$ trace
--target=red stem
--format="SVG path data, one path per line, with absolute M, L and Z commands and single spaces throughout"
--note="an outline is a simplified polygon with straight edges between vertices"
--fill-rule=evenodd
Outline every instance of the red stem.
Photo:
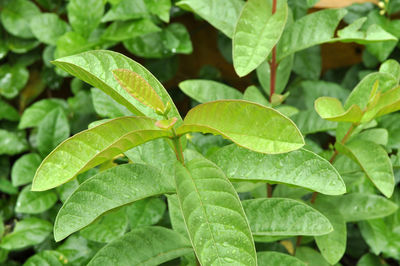
M 269 61 L 270 67 L 270 102 L 272 102 L 272 96 L 275 92 L 276 82 L 276 73 L 277 69 L 276 54 L 276 45 L 275 45 L 272 50 L 272 57 L 270 63 Z M 276 10 L 277 2 L 277 0 L 273 0 L 272 9 L 272 14 L 275 14 Z

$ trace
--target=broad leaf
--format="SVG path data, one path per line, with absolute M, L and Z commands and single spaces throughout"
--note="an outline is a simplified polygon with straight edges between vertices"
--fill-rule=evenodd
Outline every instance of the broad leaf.
M 30 23 L 31 30 L 37 39 L 44 43 L 51 45 L 57 45 L 57 39 L 63 35 L 69 28 L 68 24 L 64 21 L 59 18 L 56 14 L 50 13 L 44 13 L 33 17 Z
M 153 167 L 140 164 L 125 164 L 104 171 L 90 178 L 80 185 L 72 194 L 63 205 L 58 214 L 54 226 L 54 236 L 56 241 L 59 241 L 76 231 L 80 230 L 94 221 L 99 217 L 109 211 L 144 198 L 167 193 L 172 193 L 176 190 L 170 184 L 171 179 L 166 179 L 159 171 Z
M 330 233 L 333 229 L 331 224 L 327 218 L 319 212 L 311 207 L 299 201 L 290 199 L 278 198 L 261 198 L 257 199 L 246 200 L 242 202 L 243 206 L 253 234 L 259 236 L 282 236 L 305 235 L 322 235 Z
M 27 184 L 31 182 L 32 181 L 36 171 L 40 164 L 42 160 L 40 156 L 38 154 L 34 153 L 30 153 L 24 155 L 17 159 L 13 165 L 11 173 L 11 177 L 12 183 L 15 186 L 19 186 Z
M 191 241 L 197 256 L 201 264 L 206 265 L 211 265 L 215 264 L 224 265 L 232 264 L 247 265 L 256 265 L 256 255 L 252 235 L 246 217 L 239 199 L 232 185 L 218 167 L 205 159 L 200 158 L 189 161 L 184 167 L 181 163 L 177 162 L 176 167 L 175 179 L 178 197 L 185 222 Z
M 375 186 L 388 198 L 392 195 L 394 188 L 394 176 L 391 162 L 388 156 L 386 151 L 379 145 L 373 142 L 367 141 L 361 139 L 357 139 L 350 142 L 345 145 L 338 143 L 335 145 L 338 150 L 346 155 L 356 162 L 362 169 Z
M 348 110 L 344 110 L 342 103 L 338 99 L 331 97 L 319 97 L 315 102 L 315 109 L 320 116 L 324 119 L 335 122 L 344 122 L 359 123 L 363 115 L 363 111 L 356 105 L 352 105 Z
M 22 248 L 38 244 L 44 241 L 45 238 L 50 234 L 52 230 L 52 226 L 50 222 L 36 218 L 27 218 L 16 223 L 13 232 L 3 237 L 0 243 L 0 247 L 9 250 L 21 249 Z
M 49 209 L 56 203 L 58 199 L 56 194 L 52 191 L 34 192 L 30 190 L 32 186 L 28 185 L 20 192 L 17 199 L 15 211 L 19 213 L 23 213 L 34 214 L 41 213 Z
M 157 79 L 147 70 L 139 64 L 125 56 L 111 51 L 91 51 L 68 57 L 57 59 L 54 64 L 73 75 L 79 78 L 97 88 L 101 89 L 119 103 L 127 107 L 133 113 L 139 115 L 143 114 L 157 119 L 161 117 L 156 115 L 152 109 L 147 107 L 131 97 L 128 92 L 122 89 L 113 75 L 112 70 L 119 69 L 128 69 L 135 72 L 145 79 L 161 98 L 164 103 L 170 103 L 172 107 L 168 117 L 180 117 L 179 113 L 165 89 Z
M 206 103 L 197 106 L 189 111 L 185 118 L 183 125 L 177 129 L 177 134 L 184 134 L 190 132 L 195 132 L 210 133 L 220 135 L 234 142 L 240 146 L 259 152 L 266 153 L 282 153 L 287 152 L 301 148 L 304 144 L 303 137 L 295 125 L 292 121 L 275 110 L 258 104 L 239 100 L 227 100 Z
M 146 0 L 145 3 L 150 13 L 157 16 L 162 20 L 167 23 L 168 23 L 170 18 L 171 0 Z
M 250 151 L 233 145 L 229 145 L 220 149 L 209 158 L 220 167 L 231 180 L 238 181 L 268 182 L 273 183 L 281 183 L 298 186 L 316 191 L 320 193 L 331 195 L 339 195 L 345 193 L 346 189 L 343 181 L 339 174 L 331 164 L 327 161 L 313 152 L 302 149 L 285 154 L 273 155 L 267 155 Z
M 162 137 L 168 137 L 171 133 L 159 129 L 155 125 L 153 119 L 142 117 L 124 117 L 114 119 L 77 134 L 62 143 L 51 153 L 44 159 L 37 171 L 33 181 L 32 190 L 38 191 L 45 190 L 58 186 L 72 179 L 78 174 L 112 158 L 117 155 L 136 146 L 151 140 Z
M 180 257 L 188 253 L 193 252 L 189 242 L 183 238 L 180 234 L 166 228 L 160 227 L 146 227 L 132 230 L 132 231 L 102 248 L 92 259 L 88 265 L 90 266 L 115 265 L 123 266 L 138 265 L 148 266 L 155 265 L 159 265 L 170 260 Z
M 166 209 L 166 205 L 164 201 L 159 198 L 148 198 L 136 202 L 126 207 L 126 211 L 129 221 L 130 227 L 131 229 L 146 226 L 153 225 L 159 222 L 162 218 Z
M 195 13 L 208 22 L 213 26 L 224 33 L 228 37 L 232 38 L 237 21 L 240 13 L 244 4 L 243 0 L 233 0 L 219 1 L 215 2 L 212 0 L 181 0 L 175 4 L 182 8 L 190 10 Z
M 286 23 L 288 12 L 286 1 L 277 1 L 276 12 L 272 14 L 272 0 L 248 0 L 242 10 L 233 35 L 233 62 L 236 73 L 241 77 L 246 75 L 258 67 L 268 56 L 280 38 Z
M 242 99 L 243 96 L 241 92 L 229 86 L 222 83 L 210 80 L 202 80 L 186 80 L 180 83 L 179 84 L 180 89 L 187 95 L 193 99 L 200 103 L 204 103 L 212 101 L 228 99 Z
M 360 193 L 352 193 L 339 197 L 335 198 L 335 204 L 345 220 L 351 222 L 373 219 L 380 218 L 387 216 L 395 212 L 399 208 L 396 204 L 389 200 L 377 195 Z
M 300 260 L 294 257 L 287 254 L 277 252 L 273 251 L 266 251 L 262 252 L 257 252 L 257 255 L 258 265 L 261 266 L 277 265 L 284 266 L 306 266 L 306 264 Z
M 188 233 L 182 212 L 180 207 L 179 202 L 177 195 L 168 195 L 168 209 L 169 215 L 171 222 L 172 227 L 174 231 L 178 232 L 189 240 L 190 239 Z

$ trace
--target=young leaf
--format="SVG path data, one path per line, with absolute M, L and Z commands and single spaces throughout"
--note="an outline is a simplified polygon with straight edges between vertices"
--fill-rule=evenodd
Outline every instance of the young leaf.
M 34 153 L 30 153 L 24 155 L 17 159 L 15 163 L 13 164 L 11 172 L 11 178 L 13 186 L 19 186 L 27 184 L 31 182 L 32 182 L 34 175 L 42 160 L 42 159 L 38 154 Z
M 282 236 L 305 235 L 322 235 L 327 234 L 333 231 L 332 225 L 326 217 L 316 210 L 309 206 L 299 201 L 290 199 L 278 198 L 260 198 L 258 199 L 246 200 L 242 202 L 253 235 L 264 236 Z
M 146 115 L 157 119 L 160 118 L 154 111 L 131 97 L 128 92 L 122 89 L 113 75 L 111 71 L 115 69 L 128 69 L 138 74 L 147 81 L 160 97 L 164 104 L 170 103 L 172 108 L 168 116 L 181 118 L 179 113 L 167 92 L 160 82 L 147 70 L 139 64 L 125 56 L 111 51 L 101 51 L 97 50 L 83 53 L 76 55 L 58 59 L 53 62 L 58 67 L 79 78 L 97 88 L 101 89 L 119 103 L 127 107 L 132 113 L 139 115 Z
M 232 141 L 238 145 L 258 152 L 275 154 L 292 151 L 301 148 L 304 144 L 303 137 L 293 122 L 289 119 L 273 109 L 258 104 L 240 100 L 226 100 L 211 102 L 199 105 L 189 111 L 183 123 L 177 130 L 177 134 L 184 134 L 190 132 L 195 132 L 210 133 L 220 135 Z
M 258 67 L 268 56 L 280 38 L 286 23 L 288 12 L 286 1 L 277 1 L 276 12 L 272 14 L 272 0 L 248 0 L 242 10 L 233 35 L 233 62 L 236 73 L 241 77 L 246 75 Z
M 388 156 L 386 151 L 379 145 L 373 142 L 367 141 L 361 139 L 357 139 L 350 142 L 345 145 L 338 143 L 334 146 L 338 149 L 338 151 L 343 153 L 349 157 L 359 165 L 368 177 L 372 182 L 385 196 L 389 198 L 392 194 L 394 189 L 394 176 L 391 162 Z
M 13 232 L 3 237 L 0 243 L 0 247 L 9 250 L 21 249 L 22 248 L 38 244 L 44 241 L 45 238 L 50 234 L 52 230 L 52 226 L 50 222 L 36 218 L 27 218 L 16 223 Z
M 33 181 L 32 190 L 37 191 L 45 190 L 53 188 L 71 180 L 78 174 L 106 161 L 123 152 L 143 143 L 157 138 L 166 137 L 172 135 L 168 131 L 164 131 L 155 126 L 155 120 L 144 117 L 122 117 L 106 122 L 95 127 L 79 133 L 68 139 L 62 143 L 51 153 L 44 159 L 37 171 Z
M 233 145 L 229 145 L 220 149 L 209 158 L 220 167 L 231 180 L 236 181 L 244 181 L 282 183 L 301 187 L 313 190 L 323 194 L 334 195 L 339 195 L 346 192 L 345 184 L 339 174 L 331 164 L 327 161 L 313 152 L 302 149 L 288 153 L 276 155 L 267 155 L 250 151 Z
M 324 119 L 331 121 L 338 122 L 346 122 L 359 123 L 363 115 L 362 110 L 356 105 L 352 105 L 348 110 L 344 110 L 342 104 L 338 99 L 331 97 L 319 97 L 315 102 L 315 109 L 320 116 Z
M 161 99 L 155 91 L 149 84 L 149 83 L 138 74 L 134 72 L 127 69 L 117 69 L 113 71 L 114 76 L 123 89 L 129 93 L 130 95 L 143 104 L 156 110 L 165 111 L 165 106 Z
M 390 59 L 381 64 L 379 71 L 381 73 L 387 73 L 393 75 L 395 79 L 399 82 L 400 80 L 400 65 L 397 61 L 393 59 Z
M 164 264 L 163 263 L 173 259 L 178 258 L 188 253 L 193 252 L 189 242 L 183 238 L 180 234 L 170 229 L 162 227 L 146 227 L 132 230 L 132 231 L 120 238 L 110 243 L 100 250 L 92 259 L 87 266 L 96 266 L 117 265 L 121 266 L 140 265 L 147 266 Z
M 263 252 L 257 252 L 257 255 L 258 265 L 261 266 L 277 265 L 284 266 L 306 266 L 306 264 L 300 260 L 292 256 L 286 254 L 273 251 L 265 251 Z
M 34 192 L 30 190 L 32 186 L 28 185 L 20 192 L 17 199 L 15 211 L 19 213 L 34 214 L 41 213 L 49 209 L 56 203 L 58 199 L 56 194 L 52 191 Z
M 54 224 L 54 236 L 56 241 L 59 241 L 76 231 L 80 230 L 94 221 L 99 217 L 109 211 L 144 198 L 162 194 L 175 192 L 174 187 L 170 184 L 171 180 L 166 178 L 156 168 L 141 164 L 125 164 L 104 171 L 90 178 L 81 184 L 71 195 L 60 210 Z
M 335 198 L 335 204 L 345 220 L 348 222 L 352 222 L 372 219 L 381 218 L 389 215 L 395 212 L 399 208 L 396 204 L 389 200 L 377 195 L 361 193 L 352 193 L 346 195 Z
M 233 0 L 219 1 L 215 2 L 212 0 L 182 0 L 176 3 L 176 5 L 184 9 L 194 12 L 213 26 L 224 33 L 224 34 L 230 38 L 232 38 L 234 32 L 235 26 L 237 22 L 244 3 L 242 0 Z
M 184 166 L 177 161 L 176 166 L 175 180 L 178 198 L 191 241 L 197 256 L 201 264 L 206 265 L 212 265 L 216 264 L 225 265 L 230 264 L 249 265 L 256 265 L 256 255 L 252 235 L 245 215 L 239 199 L 232 185 L 227 179 L 221 170 L 214 164 L 202 158 L 198 158 L 190 161 Z
M 186 80 L 180 83 L 179 84 L 180 89 L 187 95 L 193 99 L 200 103 L 204 103 L 212 101 L 228 99 L 242 99 L 243 96 L 241 92 L 233 88 L 222 83 L 210 80 L 202 80 Z

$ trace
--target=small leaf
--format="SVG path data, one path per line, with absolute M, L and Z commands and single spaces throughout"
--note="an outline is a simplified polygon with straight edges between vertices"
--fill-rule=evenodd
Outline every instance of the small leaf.
M 34 17 L 33 17 L 30 23 L 30 27 L 32 32 L 38 40 L 44 43 L 51 45 L 56 45 L 57 39 L 63 35 L 69 28 L 68 24 L 64 21 L 59 18 L 56 14 L 52 13 L 43 13 Z
M 199 262 L 204 265 L 212 265 L 217 264 L 224 265 L 228 264 L 251 265 L 256 265 L 256 255 L 252 235 L 244 212 L 239 199 L 232 185 L 226 178 L 222 171 L 214 164 L 204 159 L 200 158 L 189 161 L 184 167 L 181 163 L 177 162 L 175 178 L 177 193 L 183 215 L 188 232 Z
M 209 158 L 220 167 L 232 181 L 238 181 L 266 182 L 277 183 L 281 183 L 298 186 L 325 194 L 332 195 L 339 195 L 345 193 L 346 189 L 343 181 L 339 174 L 331 164 L 327 161 L 313 152 L 302 149 L 288 153 L 276 155 L 267 155 L 250 151 L 233 145 L 222 147 Z
M 202 80 L 186 80 L 180 83 L 179 84 L 180 89 L 187 95 L 193 99 L 200 103 L 204 103 L 212 101 L 228 99 L 242 99 L 243 96 L 241 92 L 233 88 L 222 83 L 210 80 Z
M 36 218 L 27 218 L 16 223 L 13 232 L 3 237 L 0 243 L 0 247 L 9 250 L 14 250 L 19 249 L 38 244 L 44 241 L 46 237 L 50 234 L 52 230 L 52 226 L 50 222 Z
M 158 110 L 165 111 L 165 106 L 161 99 L 155 91 L 149 84 L 149 83 L 138 74 L 134 72 L 127 69 L 117 69 L 113 71 L 114 76 L 123 89 L 129 93 L 133 97 L 137 100 L 145 105 L 154 109 L 154 110 Z
M 18 121 L 20 117 L 19 113 L 18 112 L 15 108 L 6 102 L 1 99 L 0 100 L 0 120 L 5 119 L 11 121 Z
M 155 120 L 144 117 L 123 117 L 114 119 L 77 134 L 62 143 L 51 153 L 44 159 L 37 171 L 33 181 L 32 190 L 37 191 L 46 190 L 60 185 L 74 178 L 76 175 L 104 162 L 123 152 L 143 143 L 157 138 L 170 136 L 172 133 L 158 129 L 155 125 Z
M 147 34 L 161 31 L 161 29 L 149 19 L 139 19 L 141 20 L 125 21 L 117 21 L 108 26 L 104 33 L 103 32 L 102 38 L 109 41 L 118 42 L 128 40 Z
M 167 23 L 168 23 L 170 18 L 171 0 L 146 0 L 145 3 L 150 13 L 157 16 L 162 20 Z
M 390 159 L 388 156 L 386 151 L 379 145 L 372 142 L 359 139 L 357 139 L 350 142 L 345 145 L 338 143 L 334 146 L 338 149 L 338 151 L 343 153 L 349 157 L 359 165 L 368 177 L 372 182 L 385 196 L 389 198 L 392 194 L 394 189 L 394 176 L 392 167 Z
M 233 62 L 236 73 L 241 77 L 246 75 L 255 69 L 266 59 L 281 36 L 287 20 L 288 12 L 286 1 L 277 1 L 276 12 L 272 15 L 272 1 L 258 0 L 248 0 L 242 10 L 236 26 L 233 38 Z
M 393 59 L 389 59 L 382 63 L 379 69 L 379 72 L 382 73 L 387 73 L 393 75 L 395 79 L 399 82 L 400 80 L 400 65 L 397 61 Z
M 293 122 L 289 119 L 273 109 L 254 103 L 238 100 L 226 100 L 211 102 L 199 105 L 189 111 L 185 118 L 183 125 L 177 129 L 177 134 L 184 134 L 190 132 L 196 132 L 209 133 L 221 135 L 241 146 L 258 152 L 267 153 L 282 153 L 287 152 L 301 148 L 304 144 L 303 137 Z
M 15 155 L 25 151 L 29 148 L 25 132 L 23 131 L 9 131 L 2 129 L 0 129 L 0 155 L 4 154 L 11 155 Z
M 147 266 L 164 264 L 163 263 L 173 259 L 178 258 L 193 251 L 190 245 L 179 233 L 174 232 L 173 230 L 161 227 L 146 227 L 132 230 L 132 231 L 102 248 L 92 259 L 87 266 L 117 265 L 121 266 L 140 265 Z
M 24 266 L 30 266 L 45 265 L 58 266 L 62 266 L 66 264 L 64 263 L 68 262 L 67 258 L 61 253 L 53 250 L 44 250 L 30 257 L 23 265 Z
M 17 199 L 15 211 L 19 213 L 35 214 L 44 212 L 52 207 L 56 203 L 58 199 L 56 194 L 52 191 L 36 192 L 30 191 L 31 187 L 29 184 L 28 186 L 24 187 L 22 191 L 19 194 Z
M 278 198 L 263 198 L 258 199 L 245 200 L 242 203 L 253 234 L 259 236 L 283 236 L 306 235 L 322 235 L 327 234 L 333 231 L 333 227 L 327 218 L 319 212 L 311 207 L 299 201 L 290 199 Z
M 28 70 L 23 66 L 18 64 L 11 66 L 7 64 L 0 65 L 0 94 L 6 98 L 10 99 L 15 98 L 18 94 L 28 82 L 29 74 Z
M 141 164 L 125 164 L 104 171 L 90 178 L 81 184 L 71 195 L 60 210 L 54 224 L 54 236 L 56 241 L 60 241 L 69 235 L 83 228 L 91 223 L 106 212 L 142 199 L 153 196 L 168 193 L 172 193 L 176 190 L 170 183 L 171 180 L 166 178 L 156 168 Z
M 256 86 L 252 85 L 253 86 L 249 86 L 245 91 L 243 95 L 243 100 L 254 102 L 268 107 L 271 107 L 271 105 L 269 102 L 261 92 Z
M 67 103 L 63 100 L 59 99 L 45 99 L 36 102 L 27 108 L 24 112 L 21 118 L 19 125 L 19 129 L 23 129 L 31 127 L 35 127 L 39 125 L 43 119 L 45 119 L 48 114 L 52 111 L 56 109 L 61 107 L 66 111 L 68 107 Z
M 172 128 L 176 123 L 178 119 L 176 117 L 172 117 L 174 118 L 171 118 L 167 120 L 160 120 L 155 123 L 155 125 L 159 128 L 164 130 L 168 130 Z
M 258 265 L 261 266 L 277 265 L 284 266 L 306 266 L 306 264 L 300 260 L 292 256 L 286 254 L 273 251 L 265 251 L 263 252 L 257 252 L 257 255 Z
M 363 115 L 363 111 L 356 105 L 352 105 L 348 110 L 344 110 L 342 103 L 338 99 L 331 97 L 319 97 L 315 102 L 315 109 L 320 116 L 324 119 L 335 122 L 344 122 L 359 123 Z
M 83 2 L 79 0 L 70 0 L 67 7 L 68 20 L 74 30 L 81 35 L 87 38 L 98 25 L 103 15 L 104 9 L 104 2 L 95 0 L 87 0 Z
M 101 20 L 101 22 L 105 22 L 117 20 L 121 20 L 123 21 L 133 19 L 138 19 L 144 17 L 148 15 L 148 11 L 145 2 L 147 2 L 148 1 L 138 0 L 122 0 L 117 3 L 118 4 L 113 5 L 111 9 L 105 14 Z

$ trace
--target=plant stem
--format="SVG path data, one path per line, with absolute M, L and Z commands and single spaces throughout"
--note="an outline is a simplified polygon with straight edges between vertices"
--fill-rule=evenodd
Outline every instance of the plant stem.
M 276 60 L 276 45 L 275 45 L 272 50 L 272 57 L 270 63 L 269 61 L 270 69 L 270 97 L 269 99 L 271 103 L 272 101 L 272 97 L 275 92 L 276 82 L 276 77 L 277 65 L 278 67 Z M 277 2 L 277 0 L 273 0 L 272 10 L 272 14 L 275 14 L 276 10 Z
M 172 141 L 174 146 L 174 150 L 177 160 L 184 164 L 184 157 L 182 147 L 179 139 L 179 135 L 178 137 L 174 128 L 172 128 L 172 132 L 174 137 L 173 136 Z
M 272 186 L 271 185 L 267 183 L 267 197 L 270 198 L 272 197 Z

